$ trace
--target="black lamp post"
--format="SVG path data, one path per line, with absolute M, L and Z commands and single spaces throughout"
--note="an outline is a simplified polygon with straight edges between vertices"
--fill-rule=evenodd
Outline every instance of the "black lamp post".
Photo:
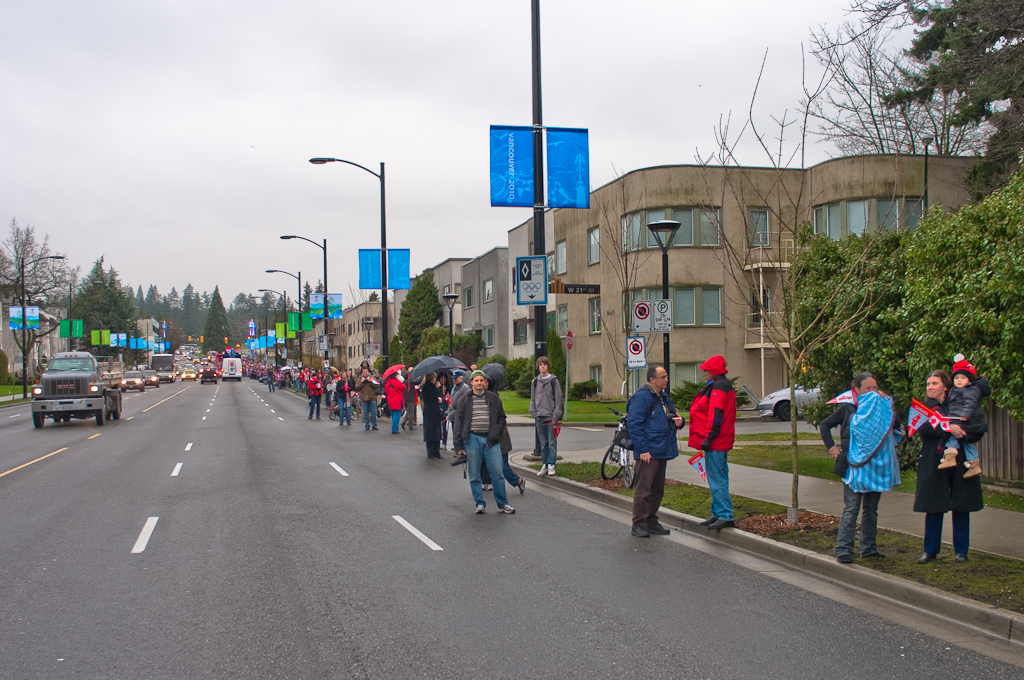
M 365 351 L 366 360 L 369 364 L 369 345 L 371 341 L 370 335 L 374 322 L 373 318 L 368 318 L 364 317 L 362 320 L 363 326 L 366 330 L 366 346 L 364 347 Z M 370 368 L 372 373 L 373 368 L 371 363 Z
M 23 399 L 27 399 L 27 342 L 28 304 L 25 286 L 25 270 L 26 266 L 45 260 L 64 260 L 66 256 L 55 255 L 41 257 L 25 263 L 24 255 L 21 259 L 20 273 L 21 277 L 22 317 L 22 331 Z
M 322 246 L 314 241 L 304 237 L 293 235 L 284 235 L 280 237 L 282 240 L 299 239 L 306 241 L 322 249 L 323 253 L 323 274 L 324 294 L 325 298 L 324 307 L 324 331 L 326 336 L 327 330 L 327 321 L 329 306 L 329 292 L 327 276 L 327 238 L 323 239 L 323 244 Z M 327 360 L 330 354 L 325 349 L 324 359 Z M 301 311 L 301 288 L 300 290 L 300 313 Z
M 303 300 L 302 288 L 301 271 L 299 271 L 297 276 L 287 271 L 272 269 L 270 270 L 266 270 L 266 273 L 282 273 L 297 279 L 298 285 L 298 311 L 301 317 Z M 298 333 L 299 355 L 299 361 L 302 362 L 303 333 L 301 329 L 301 319 Z M 287 310 L 287 303 L 284 308 Z
M 383 371 L 389 366 L 388 353 L 388 334 L 387 293 L 388 289 L 387 268 L 386 223 L 385 182 L 385 164 L 381 161 L 379 174 L 359 164 L 346 160 L 334 158 L 311 158 L 310 163 L 320 165 L 332 162 L 344 163 L 361 169 L 378 178 L 380 182 L 381 247 L 381 273 L 382 279 L 381 283 L 382 311 L 382 343 Z
M 258 292 L 275 294 L 283 298 L 285 309 L 287 309 L 287 298 L 286 293 L 282 293 L 271 289 L 259 289 Z M 275 367 L 279 365 L 280 361 L 277 338 L 275 334 Z M 275 333 L 277 329 L 278 317 L 277 311 L 278 309 L 278 304 L 275 304 Z
M 647 225 L 648 229 L 653 233 L 662 253 L 662 299 L 669 300 L 668 283 L 668 249 L 676 232 L 680 226 L 679 221 L 667 220 L 661 220 Z M 670 373 L 670 332 L 663 333 L 664 365 L 666 372 Z
M 923 206 L 925 211 L 928 209 L 928 168 L 929 150 L 930 144 L 934 141 L 934 137 L 927 136 L 922 138 L 922 141 L 925 146 L 924 175 L 924 183 Z
M 451 358 L 453 351 L 453 308 L 455 303 L 458 299 L 458 294 L 452 293 L 448 293 L 441 295 L 448 307 L 449 315 L 449 355 Z

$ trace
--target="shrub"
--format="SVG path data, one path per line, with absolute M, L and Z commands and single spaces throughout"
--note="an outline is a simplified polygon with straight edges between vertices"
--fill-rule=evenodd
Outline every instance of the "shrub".
M 704 383 L 700 383 L 685 381 L 682 387 L 673 388 L 670 392 L 670 397 L 673 403 L 678 409 L 683 410 L 688 409 L 697 393 L 704 385 Z M 736 390 L 736 404 L 737 408 L 750 404 L 750 400 L 746 393 L 741 390 Z M 730 380 L 734 387 L 741 377 L 735 376 L 730 378 Z
M 493 363 L 496 363 L 507 367 L 508 361 L 509 361 L 504 355 L 496 354 L 491 356 L 485 357 L 481 357 L 482 365 Z
M 573 383 L 569 388 L 568 396 L 570 400 L 579 400 L 589 398 L 596 396 L 598 386 L 595 380 L 588 380 L 588 381 Z
M 514 388 L 517 384 L 519 377 L 524 373 L 529 374 L 531 378 L 533 375 L 533 359 L 524 357 L 511 360 L 506 365 L 506 373 L 505 378 L 507 383 Z
M 527 370 L 520 373 L 514 385 L 517 396 L 528 400 L 531 396 L 531 384 L 534 377 L 532 371 Z
M 8 368 L 8 357 L 4 351 L 0 350 L 0 384 L 9 385 L 7 384 L 14 384 L 7 381 L 11 377 Z

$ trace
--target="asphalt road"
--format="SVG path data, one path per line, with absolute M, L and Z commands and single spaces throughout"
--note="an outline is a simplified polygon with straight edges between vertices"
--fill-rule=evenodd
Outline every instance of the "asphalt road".
M 88 420 L 34 430 L 23 406 L 0 410 L 0 677 L 5 678 L 794 678 L 1024 678 L 1024 670 L 966 650 L 672 540 L 630 538 L 624 519 L 593 512 L 534 488 L 509 497 L 518 513 L 499 516 L 490 497 L 487 515 L 475 516 L 468 485 L 447 461 L 428 461 L 418 432 L 392 436 L 384 422 L 378 432 L 307 419 L 302 400 L 248 381 L 215 385 L 174 384 L 129 397 L 122 420 L 100 427 Z M 156 522 L 146 543 L 143 528 Z

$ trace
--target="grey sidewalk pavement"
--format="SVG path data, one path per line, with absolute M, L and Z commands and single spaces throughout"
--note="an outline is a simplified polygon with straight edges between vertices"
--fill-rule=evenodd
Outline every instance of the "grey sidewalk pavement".
M 1024 513 L 992 508 L 986 508 L 979 512 L 971 514 L 970 548 L 1024 560 Z M 729 464 L 730 490 L 732 494 L 788 506 L 791 500 L 792 477 L 789 473 Z M 924 515 L 913 511 L 914 494 L 888 492 L 883 494 L 879 507 L 878 526 L 916 536 L 923 536 Z M 843 485 L 839 479 L 830 480 L 801 476 L 799 480 L 799 497 L 801 509 L 835 516 L 841 515 L 843 510 Z M 681 447 L 680 456 L 667 464 L 667 478 L 707 488 L 706 483 L 687 461 L 694 452 Z M 574 451 L 559 451 L 565 462 L 601 462 L 606 448 Z M 944 524 L 943 541 L 951 543 L 951 518 L 947 517 Z M 522 460 L 523 453 L 514 453 L 512 457 L 525 466 L 529 462 Z

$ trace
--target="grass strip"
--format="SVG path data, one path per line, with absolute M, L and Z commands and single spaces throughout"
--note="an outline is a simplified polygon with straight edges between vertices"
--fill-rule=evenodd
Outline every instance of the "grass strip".
M 566 422 L 617 422 L 618 418 L 606 407 L 614 408 L 625 413 L 625 401 L 606 402 L 586 401 L 569 401 L 566 411 Z M 529 415 L 529 399 L 520 397 L 512 390 L 498 392 L 507 415 Z
M 789 441 L 791 437 L 791 433 L 787 432 L 770 432 L 766 433 L 739 434 L 735 435 L 735 441 Z M 816 434 L 799 432 L 797 436 L 798 440 L 805 441 L 820 441 L 820 436 Z

